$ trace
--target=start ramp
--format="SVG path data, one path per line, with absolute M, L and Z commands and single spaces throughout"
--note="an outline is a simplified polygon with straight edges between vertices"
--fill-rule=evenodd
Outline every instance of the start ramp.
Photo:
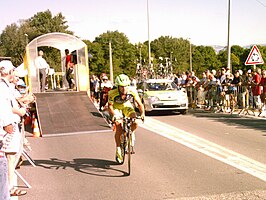
M 37 101 L 36 106 L 41 132 L 43 136 L 47 135 L 56 134 L 62 134 L 83 132 L 87 132 L 110 131 L 110 128 L 102 116 L 98 111 L 88 96 L 86 92 L 53 92 L 49 93 L 36 93 Z

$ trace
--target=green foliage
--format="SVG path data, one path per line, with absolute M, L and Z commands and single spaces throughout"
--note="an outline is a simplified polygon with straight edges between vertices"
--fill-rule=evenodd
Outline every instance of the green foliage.
M 73 34 L 73 32 L 66 30 L 68 29 L 68 25 L 66 25 L 67 22 L 62 14 L 63 13 L 59 13 L 53 17 L 51 12 L 52 11 L 48 10 L 44 12 L 39 12 L 29 19 L 29 24 L 32 29 L 32 33 L 33 32 L 35 37 L 34 38 L 43 34 L 54 32 L 60 32 L 64 33 Z
M 25 48 L 26 44 L 35 38 L 43 34 L 54 32 L 62 32 L 70 34 L 73 34 L 73 32 L 67 30 L 68 26 L 66 25 L 67 21 L 66 21 L 64 16 L 60 13 L 53 17 L 51 12 L 48 9 L 47 11 L 38 13 L 29 19 L 25 20 L 20 20 L 20 25 L 14 24 L 8 25 L 4 30 L 0 36 L 0 50 L 1 56 L 10 57 L 14 65 L 19 65 L 23 62 L 23 58 L 25 53 Z M 60 55 L 59 51 L 53 48 L 45 47 L 40 48 L 45 52 L 45 57 L 50 66 L 55 68 L 57 71 L 61 71 L 60 63 L 61 63 L 60 59 Z
M 259 65 L 257 66 L 263 70 L 266 70 L 266 46 L 256 46 L 259 48 L 262 58 L 264 62 L 264 64 L 263 65 Z
M 212 47 L 206 46 L 196 46 L 193 52 L 193 71 L 194 71 L 198 74 L 199 74 L 208 69 L 213 69 L 218 70 L 220 66 L 220 62 L 218 61 L 217 56 L 214 49 Z
M 234 71 L 240 69 L 244 71 L 246 71 L 251 68 L 251 66 L 247 66 L 246 67 L 245 62 L 250 52 L 252 47 L 248 48 L 248 49 L 241 47 L 237 45 L 235 45 L 231 47 L 231 60 L 232 70 Z M 219 52 L 218 57 L 219 61 L 221 62 L 223 67 L 227 67 L 227 50 L 224 50 Z M 264 46 L 258 46 L 259 49 L 262 57 L 265 62 L 266 60 L 266 47 Z M 264 64 L 262 65 L 258 65 L 257 67 L 264 69 L 266 68 L 266 65 Z
M 121 73 L 124 73 L 130 76 L 133 76 L 135 72 L 136 60 L 136 50 L 135 46 L 130 43 L 128 39 L 124 34 L 117 31 L 109 31 L 104 33 L 97 37 L 93 43 L 89 47 L 90 51 L 93 56 L 90 67 L 92 71 L 96 69 L 95 73 L 99 75 L 100 73 L 104 72 L 108 74 L 110 73 L 110 62 L 109 49 L 109 45 L 111 45 L 112 51 L 113 71 L 114 77 Z
M 190 44 L 188 40 L 184 40 L 183 38 L 174 38 L 169 36 L 165 36 L 165 37 L 161 36 L 161 37 L 151 42 L 151 50 L 155 58 L 154 59 L 154 64 L 158 63 L 158 65 L 161 61 L 159 59 L 160 57 L 164 59 L 164 62 L 161 64 L 165 64 L 165 59 L 170 59 L 172 60 L 173 70 L 175 72 L 180 71 L 184 71 L 189 70 L 189 62 L 190 48 Z
M 23 57 L 24 49 L 26 42 L 25 37 L 23 33 L 19 27 L 15 24 L 10 24 L 12 25 L 7 26 L 3 32 L 0 37 L 1 43 L 1 50 L 2 56 L 9 57 L 11 57 L 11 59 L 14 65 L 20 65 L 23 61 Z

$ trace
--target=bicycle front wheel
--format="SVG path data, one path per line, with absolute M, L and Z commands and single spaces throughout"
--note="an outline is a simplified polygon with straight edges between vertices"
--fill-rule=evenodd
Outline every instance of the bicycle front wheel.
M 127 137 L 123 134 L 121 138 L 121 145 L 120 145 L 122 153 L 121 151 L 122 155 L 122 159 L 123 157 L 122 162 L 121 164 L 123 164 L 125 159 L 126 151 L 126 144 L 127 146 L 126 142 L 126 138 L 124 137 Z

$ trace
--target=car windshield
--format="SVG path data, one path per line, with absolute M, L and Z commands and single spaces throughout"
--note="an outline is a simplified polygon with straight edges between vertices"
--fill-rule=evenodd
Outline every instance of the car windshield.
M 166 90 L 177 90 L 177 85 L 175 83 L 171 82 L 162 82 L 158 83 L 154 82 L 156 83 L 147 83 L 146 88 L 147 90 L 151 91 Z

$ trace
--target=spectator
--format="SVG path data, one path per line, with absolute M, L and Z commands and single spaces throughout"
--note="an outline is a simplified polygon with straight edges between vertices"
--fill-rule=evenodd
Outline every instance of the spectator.
M 261 79 L 261 78 L 258 72 L 259 71 L 258 69 L 253 71 L 253 75 L 251 84 L 253 97 L 254 99 L 254 108 L 256 109 L 260 109 L 261 103 L 260 94 L 261 96 L 261 89 L 259 83 L 260 85 Z
M 247 72 L 246 77 L 246 81 L 247 81 L 246 83 L 248 91 L 247 90 L 248 96 L 248 106 L 252 108 L 253 108 L 253 101 L 254 103 L 253 99 L 252 86 L 251 82 L 252 82 L 253 75 L 252 77 L 252 71 L 250 68 Z
M 135 77 L 131 77 L 131 81 L 130 85 L 133 87 L 137 88 L 137 81 Z
M 3 145 L 1 150 L 4 151 L 7 158 L 8 164 L 8 177 L 10 193 L 11 196 L 18 196 L 25 195 L 27 191 L 24 191 L 14 188 L 13 180 L 14 180 L 16 160 L 16 155 L 19 151 L 22 139 L 20 131 L 21 128 L 20 123 L 20 116 L 26 115 L 26 108 L 20 108 L 18 103 L 15 98 L 14 93 L 14 88 L 11 83 L 11 82 L 15 80 L 13 75 L 14 71 L 14 65 L 9 61 L 0 61 L 0 72 L 1 76 L 0 83 L 0 89 L 1 99 L 7 103 L 4 105 L 8 105 L 7 109 L 11 111 L 5 116 L 8 123 L 4 122 L 4 130 L 9 133 L 9 137 L 5 137 L 3 140 Z
M 95 95 L 94 91 L 95 91 L 94 85 L 95 75 L 91 75 L 90 82 L 90 92 L 91 98 L 94 103 L 95 100 Z
M 240 99 L 240 97 L 238 97 L 239 92 L 240 94 L 240 89 L 242 88 L 240 88 L 242 81 L 241 83 L 240 74 L 238 70 L 235 73 L 234 77 L 231 82 L 231 86 L 229 87 L 230 91 L 230 92 L 232 95 L 234 103 L 237 103 L 238 99 Z
M 186 83 L 187 78 L 187 74 L 184 72 L 183 71 L 181 77 L 182 77 L 181 81 L 181 85 L 185 85 Z
M 211 75 L 212 73 L 215 78 L 217 74 L 217 73 L 215 69 L 214 69 L 212 70 L 211 71 Z
M 176 84 L 176 85 L 180 87 L 181 86 L 182 78 L 181 74 L 179 73 L 178 73 L 174 80 L 174 81 Z
M 261 96 L 261 100 L 263 104 L 261 105 L 263 105 L 261 109 L 263 112 L 266 108 L 266 70 L 263 70 L 262 73 L 262 77 L 259 85 L 263 87 L 262 93 Z
M 205 109 L 209 110 L 213 108 L 215 100 L 216 101 L 217 101 L 216 97 L 217 89 L 217 81 L 215 77 L 212 73 L 207 73 L 209 74 L 208 89 L 207 93 L 208 101 L 208 107 Z
M 5 100 L 1 94 L 0 95 L 0 105 L 1 103 L 0 110 L 0 196 L 1 194 L 0 199 L 3 200 L 9 200 L 10 198 L 9 188 L 8 175 L 8 164 L 7 159 L 4 152 L 1 149 L 3 145 L 3 139 L 6 134 L 7 134 L 4 130 L 5 125 L 10 123 L 12 122 L 6 122 L 6 116 L 7 118 L 8 114 L 11 114 L 11 109 L 9 110 L 7 109 L 11 107 L 10 106 L 6 100 Z
M 202 77 L 199 82 L 198 85 L 197 99 L 198 101 L 197 103 L 200 105 L 204 105 L 205 103 L 205 97 L 207 93 L 208 78 L 207 77 L 205 72 L 203 72 L 202 75 Z
M 226 70 L 227 69 L 223 68 L 221 69 L 220 82 L 221 84 L 225 79 L 226 77 L 225 72 L 226 74 Z
M 38 57 L 35 60 L 35 67 L 39 70 L 40 82 L 40 88 L 41 92 L 45 92 L 45 87 L 47 82 L 46 77 L 47 79 L 47 71 L 49 68 L 49 66 L 45 59 L 43 57 L 43 51 L 40 50 L 38 53 Z
M 100 81 L 98 77 L 96 76 L 94 76 L 93 86 L 94 90 L 95 100 L 97 104 L 99 103 L 100 93 Z
M 228 66 L 225 70 L 226 75 L 227 74 L 230 74 L 231 77 L 231 72 L 229 67 Z
M 113 87 L 112 83 L 110 82 L 112 81 L 109 81 L 107 76 L 105 74 L 102 78 L 102 80 L 100 86 L 100 105 L 99 110 L 102 111 L 107 103 L 108 101 L 108 93 Z
M 230 98 L 231 92 L 230 87 L 232 80 L 230 77 L 230 73 L 225 73 L 225 78 L 222 83 L 221 81 L 222 88 L 221 97 L 224 107 L 224 111 L 229 112 L 230 108 Z
M 238 104 L 241 109 L 246 108 L 248 105 L 248 85 L 247 87 L 248 78 L 246 74 L 245 73 L 244 75 L 242 70 L 239 70 L 240 80 L 239 84 L 238 97 L 239 100 Z
M 66 75 L 66 79 L 68 83 L 69 87 L 69 89 L 73 89 L 75 84 L 74 77 L 73 75 L 74 71 L 73 66 L 74 68 L 74 63 L 71 62 L 71 55 L 68 49 L 65 49 L 65 53 L 66 55 L 65 59 Z

